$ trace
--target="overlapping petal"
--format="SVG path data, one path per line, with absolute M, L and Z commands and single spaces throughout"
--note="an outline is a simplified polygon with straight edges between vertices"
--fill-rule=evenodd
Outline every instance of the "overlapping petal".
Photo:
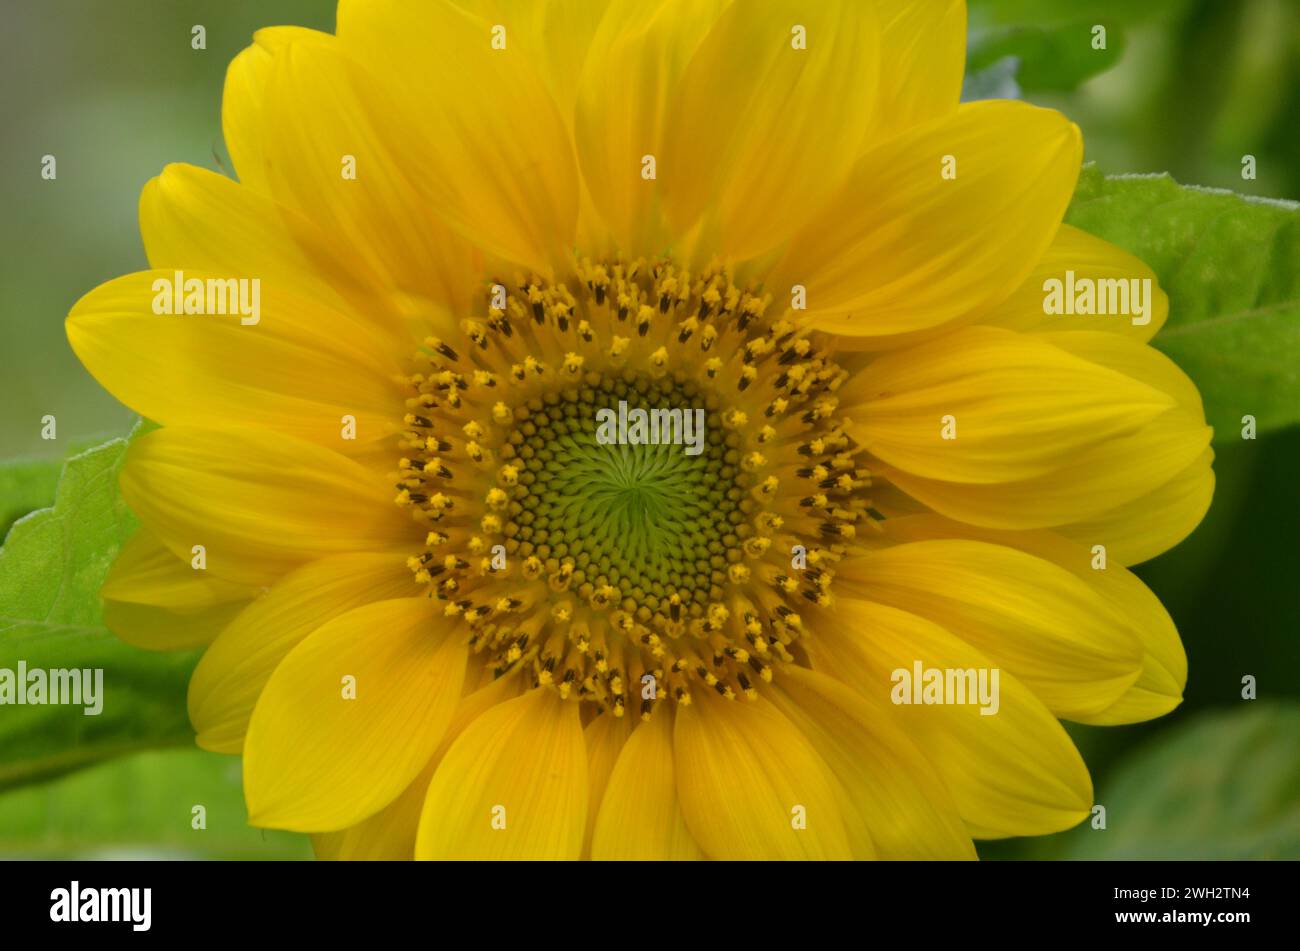
M 378 329 L 359 324 L 298 290 L 299 285 L 246 284 L 210 298 L 228 313 L 208 313 L 208 282 L 250 282 L 256 275 L 195 269 L 153 270 L 123 276 L 96 288 L 76 303 L 67 319 L 67 337 L 81 361 L 107 390 L 145 417 L 169 425 L 211 426 L 215 423 L 265 428 L 349 454 L 399 432 L 405 407 L 398 383 L 400 351 Z M 201 289 L 204 313 L 175 313 L 177 300 L 190 292 L 189 284 Z M 247 317 L 234 301 L 251 304 L 258 301 Z
M 278 665 L 304 639 L 322 625 L 364 604 L 418 594 L 402 552 L 344 553 L 310 562 L 287 575 L 233 619 L 212 643 L 199 662 L 190 680 L 188 700 L 189 716 L 196 731 L 198 744 L 208 750 L 230 753 L 240 752 L 256 700 Z
M 996 715 L 984 715 L 977 704 L 886 705 L 892 724 L 910 737 L 940 774 L 972 836 L 983 838 L 1044 834 L 1068 828 L 1086 816 L 1092 803 L 1092 787 L 1084 762 L 1058 721 L 1031 691 L 1006 670 L 999 677 L 999 706 Z M 807 645 L 816 667 L 877 698 L 889 697 L 894 686 L 894 670 L 911 670 L 918 660 L 927 668 L 980 670 L 997 666 L 991 659 L 934 623 L 898 609 L 866 601 L 840 599 L 834 619 L 826 617 L 818 638 Z
M 267 585 L 293 568 L 326 555 L 370 551 L 385 551 L 407 546 L 421 533 L 393 502 L 393 490 L 380 475 L 319 445 L 262 430 L 224 430 L 169 426 L 135 439 L 129 448 L 121 479 L 122 496 L 141 520 L 178 558 L 190 559 L 194 545 L 204 545 L 208 572 L 220 579 L 248 585 Z
M 351 826 L 387 805 L 409 785 L 437 748 L 459 702 L 467 657 L 466 644 L 452 632 L 430 633 L 433 610 L 426 598 L 405 598 L 366 604 L 322 625 L 289 653 L 272 674 L 253 711 L 244 752 L 245 792 L 252 823 L 301 831 L 331 831 Z
M 387 806 L 358 824 L 336 832 L 314 834 L 312 838 L 316 858 L 327 860 L 409 860 L 414 858 L 418 828 L 431 779 L 442 757 L 465 728 L 484 712 L 518 694 L 519 684 L 510 678 L 499 678 L 463 696 L 439 747 L 426 766 L 402 793 Z M 471 679 L 467 670 L 466 686 Z
M 733 259 L 753 257 L 789 238 L 847 173 L 871 124 L 879 81 L 880 27 L 874 6 L 849 0 L 827 0 L 811 6 L 791 0 L 732 0 L 695 52 L 674 95 L 658 177 L 670 218 L 681 233 L 708 211 L 715 215 L 720 252 Z
M 1112 705 L 1138 680 L 1143 660 L 1142 644 L 1124 612 L 1077 576 L 1052 562 L 1014 548 L 981 541 L 951 538 L 911 541 L 866 552 L 842 565 L 835 579 L 860 596 L 931 620 L 1016 676 L 1056 715 L 1076 719 L 1090 717 Z
M 870 842 L 852 841 L 841 817 L 842 797 L 828 768 L 808 739 L 770 701 L 740 702 L 723 700 L 702 688 L 691 705 L 678 708 L 675 721 L 674 747 L 678 800 L 688 828 L 704 852 L 713 859 L 842 859 L 870 856 Z
M 674 759 L 672 718 L 664 711 L 635 729 L 623 746 L 602 797 L 592 839 L 592 858 L 615 860 L 686 860 L 702 858 L 702 854 L 686 826 L 677 799 Z
M 100 591 L 104 604 L 104 623 L 114 634 L 132 645 L 152 650 L 182 650 L 211 642 L 226 625 L 260 591 L 250 586 L 224 581 L 194 567 L 193 562 L 179 559 L 146 529 L 140 529 L 129 539 L 111 568 Z
M 338 35 L 341 48 L 379 77 L 385 88 L 370 90 L 383 106 L 368 101 L 368 115 L 377 125 L 374 139 L 404 153 L 392 166 L 412 169 L 425 206 L 466 239 L 490 253 L 546 274 L 566 256 L 574 238 L 578 208 L 578 178 L 569 131 L 524 45 L 510 45 L 507 32 L 505 48 L 494 48 L 492 23 L 446 0 L 407 4 L 394 0 L 342 0 L 338 12 Z M 402 110 L 397 103 L 420 102 L 420 111 Z
M 660 254 L 674 237 L 664 217 L 658 177 L 648 181 L 642 174 L 644 157 L 663 158 L 665 136 L 674 119 L 671 98 L 694 50 L 711 27 L 726 0 L 614 0 L 591 42 L 576 99 L 575 142 L 584 182 L 609 238 L 609 247 L 588 248 L 590 253 L 620 251 L 628 256 Z
M 882 28 L 880 84 L 876 111 L 866 144 L 867 148 L 892 134 L 954 112 L 959 104 L 965 65 L 967 16 L 965 0 L 878 0 Z
M 886 464 L 911 475 L 957 483 L 978 485 L 1019 481 L 1051 473 L 1081 451 L 1135 431 L 1174 407 L 1176 398 L 1133 377 L 1073 355 L 1034 336 L 990 328 L 971 327 L 950 333 L 935 341 L 876 358 L 845 384 L 838 393 L 841 407 L 848 413 L 847 431 L 862 446 Z
M 1135 575 L 1116 562 L 1109 548 L 1099 553 L 1094 546 L 1082 544 L 1057 533 L 1042 531 L 1001 531 L 975 527 L 933 515 L 916 515 L 886 520 L 876 544 L 885 545 L 940 539 L 976 540 L 1009 547 L 1039 559 L 1044 559 L 1072 574 L 1109 606 L 1105 613 L 1110 619 L 1119 616 L 1140 642 L 1143 651 L 1141 671 L 1136 681 L 1111 704 L 1089 715 L 1076 715 L 1083 723 L 1102 724 L 1135 722 L 1160 716 L 1174 709 L 1181 701 L 1187 674 L 1187 658 L 1173 621 L 1156 596 Z
M 982 323 L 1026 331 L 1103 331 L 1142 342 L 1152 339 L 1168 317 L 1168 298 L 1150 268 L 1138 258 L 1107 242 L 1069 225 L 1062 224 L 1047 250 L 1018 289 L 981 318 Z M 1069 313 L 1049 314 L 1046 309 L 1050 281 L 1059 281 L 1063 295 L 1067 279 L 1080 288 L 1085 280 L 1108 292 L 1106 281 L 1149 281 L 1149 295 L 1143 290 L 1140 297 L 1147 303 L 1147 314 L 1138 312 L 1136 297 L 1127 296 L 1131 312 L 1111 315 Z
M 1015 102 L 988 101 L 962 105 L 952 114 L 912 128 L 877 145 L 858 159 L 846 182 L 796 235 L 768 285 L 785 296 L 795 284 L 806 288 L 807 310 L 798 314 L 816 328 L 852 337 L 861 346 L 888 347 L 892 336 L 928 329 L 989 310 L 1020 286 L 1051 243 L 1072 194 L 1080 166 L 1082 148 L 1079 130 L 1059 113 Z M 955 177 L 944 178 L 947 168 L 955 168 Z
M 879 859 L 974 859 L 975 851 L 954 803 L 937 771 L 906 735 L 889 718 L 879 698 L 863 695 L 823 674 L 801 668 L 784 669 L 771 699 L 813 743 L 843 790 L 841 815 L 851 817 L 873 844 Z
M 425 859 L 577 859 L 581 855 L 588 804 L 588 777 L 587 760 L 577 704 L 564 701 L 552 690 L 534 690 L 488 709 L 468 726 L 443 757 L 429 786 L 418 834 L 416 856 Z

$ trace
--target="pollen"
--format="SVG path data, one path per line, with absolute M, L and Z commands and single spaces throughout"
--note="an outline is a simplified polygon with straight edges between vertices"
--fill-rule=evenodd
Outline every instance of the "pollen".
M 581 261 L 569 283 L 523 275 L 487 282 L 480 313 L 464 316 L 461 340 L 428 339 L 413 360 L 395 498 L 427 530 L 426 547 L 407 561 L 417 581 L 457 619 L 472 650 L 487 657 L 495 676 L 523 676 L 530 685 L 623 716 L 629 703 L 645 718 L 662 702 L 690 703 L 693 690 L 711 690 L 728 699 L 747 699 L 801 653 L 800 601 L 830 604 L 834 568 L 858 524 L 872 519 L 868 472 L 836 420 L 836 392 L 847 373 L 792 321 L 768 319 L 769 295 L 734 283 L 725 268 L 714 266 L 694 275 L 671 261 Z M 602 438 L 600 421 L 620 409 L 662 426 L 619 428 L 619 439 Z M 497 285 L 507 287 L 505 308 L 490 307 Z

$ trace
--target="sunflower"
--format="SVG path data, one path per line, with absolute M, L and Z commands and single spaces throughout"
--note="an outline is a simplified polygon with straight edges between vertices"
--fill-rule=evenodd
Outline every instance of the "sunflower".
M 288 27 L 262 30 L 228 68 L 221 119 L 238 179 L 174 164 L 144 188 L 139 217 L 151 270 L 111 280 L 76 303 L 66 325 L 75 353 L 108 391 L 160 427 L 132 442 L 120 490 L 141 522 L 104 584 L 106 623 L 128 642 L 156 650 L 206 648 L 190 682 L 189 711 L 202 748 L 241 754 L 251 823 L 312 833 L 318 856 L 335 858 L 974 858 L 973 839 L 1050 833 L 1077 824 L 1094 807 L 1089 773 L 1059 720 L 1114 725 L 1160 716 L 1180 703 L 1187 661 L 1168 613 L 1127 567 L 1175 545 L 1197 525 L 1212 496 L 1210 436 L 1195 386 L 1149 344 L 1169 306 L 1143 262 L 1062 222 L 1082 160 L 1080 131 L 1059 113 L 1016 102 L 959 103 L 967 17 L 959 0 L 601 0 L 560 2 L 341 0 L 335 35 Z M 1044 282 L 1071 271 L 1075 280 L 1150 280 L 1149 320 L 1044 314 Z M 968 703 L 897 703 L 897 673 L 915 668 L 1000 672 L 997 712 Z M 157 312 L 158 281 L 221 287 L 257 280 L 259 316 Z M 700 419 L 699 444 L 597 439 L 597 418 L 621 406 Z

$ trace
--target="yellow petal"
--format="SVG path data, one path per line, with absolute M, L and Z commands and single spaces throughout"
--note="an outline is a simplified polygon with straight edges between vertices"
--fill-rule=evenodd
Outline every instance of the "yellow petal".
M 971 327 L 958 330 L 935 341 L 878 357 L 852 378 L 839 391 L 840 406 L 851 416 L 846 428 L 850 435 L 877 458 L 911 475 L 962 483 L 995 483 L 1027 479 L 1053 471 L 1077 455 L 1079 451 L 1123 433 L 1130 433 L 1175 405 L 1172 397 L 1152 386 L 1063 351 L 1038 337 L 990 328 Z
M 890 336 L 937 326 L 991 308 L 1018 287 L 1049 246 L 1073 191 L 1082 158 L 1079 130 L 1058 113 L 1015 102 L 988 101 L 961 105 L 953 115 L 913 128 L 878 145 L 860 158 L 845 184 L 800 232 L 769 283 L 783 293 L 796 283 L 807 288 L 807 316 L 814 327 L 887 347 Z M 941 179 L 946 155 L 955 159 L 956 178 Z
M 276 64 L 290 46 L 315 48 L 327 55 L 336 54 L 339 48 L 333 35 L 292 27 L 274 27 L 256 31 L 253 44 L 236 57 L 228 69 L 223 101 L 223 123 L 228 146 L 243 184 L 264 195 L 274 195 L 278 202 L 298 202 L 300 191 L 275 171 L 285 157 L 278 153 L 284 141 L 273 108 L 266 107 L 275 74 L 286 67 Z M 321 275 L 335 284 L 345 275 L 360 274 L 373 282 L 378 274 L 394 288 L 415 288 L 417 295 L 428 294 L 452 311 L 464 311 L 471 286 L 457 269 L 473 258 L 471 252 L 440 222 L 426 220 L 426 231 L 409 251 L 401 248 L 398 257 L 379 260 L 372 246 L 351 231 L 329 235 L 338 250 L 322 249 L 314 226 L 304 226 L 304 221 L 288 216 L 284 224 L 314 254 L 323 250 Z M 342 182 L 343 155 L 357 152 L 344 152 L 328 157 L 331 175 L 320 194 L 352 201 L 352 211 L 368 202 L 383 202 L 389 192 L 370 195 L 340 194 L 331 187 L 335 180 Z M 336 221 L 350 209 L 330 211 L 313 202 L 309 191 L 297 206 L 307 218 L 315 216 L 324 222 Z M 324 173 L 311 162 L 299 164 L 297 157 L 290 156 L 289 163 L 317 176 Z M 428 302 L 416 298 L 415 305 L 420 317 L 436 323 L 435 315 L 428 314 Z M 395 302 L 376 302 L 368 311 L 381 319 Z M 413 253 L 428 246 L 435 250 L 436 260 L 416 260 Z M 385 146 L 377 140 L 370 141 L 371 154 L 385 161 Z M 398 224 L 414 218 L 408 213 L 398 220 Z M 365 121 L 360 115 L 352 115 L 353 123 Z M 363 182 L 359 169 L 353 186 Z M 338 103 L 329 103 L 327 111 L 332 114 Z M 428 269 L 411 272 L 409 265 Z
M 425 859 L 577 859 L 581 853 L 588 801 L 588 771 L 578 703 L 560 699 L 555 692 L 541 687 L 487 710 L 462 733 L 445 755 L 428 790 L 417 841 L 417 857 Z
M 868 145 L 911 127 L 949 114 L 957 108 L 960 99 L 966 58 L 966 8 L 964 0 L 880 0 L 879 5 L 882 24 L 880 88 L 877 110 L 868 139 Z
M 105 626 L 120 638 L 134 646 L 152 650 L 183 650 L 209 643 L 257 593 L 257 589 L 220 580 L 178 558 L 146 529 L 139 529 L 127 542 L 110 569 L 99 594 L 104 599 L 103 616 Z
M 312 835 L 316 858 L 324 860 L 410 860 L 414 858 L 418 826 L 428 788 L 437 765 L 456 737 L 482 712 L 516 694 L 519 686 L 516 678 L 500 678 L 462 698 L 438 750 L 423 770 L 393 802 L 366 820 L 340 831 Z
M 1171 359 L 1152 347 L 1123 335 L 1092 330 L 1046 332 L 1034 335 L 1055 347 L 1094 364 L 1118 372 L 1131 379 L 1156 388 L 1170 396 L 1180 408 L 1204 422 L 1204 415 L 1201 397 L 1193 381 Z
M 538 71 L 545 81 L 558 110 L 567 122 L 571 122 L 581 76 L 594 35 L 604 21 L 613 0 L 549 0 L 545 4 L 532 0 L 456 0 L 460 4 L 490 24 L 506 26 L 508 43 L 519 43 L 537 63 Z M 617 14 L 620 21 L 625 14 Z
M 417 826 L 432 768 L 426 767 L 397 798 L 375 814 L 343 830 L 312 834 L 311 839 L 316 859 L 324 861 L 409 861 L 413 859 Z
M 248 325 L 240 315 L 157 313 L 159 297 L 175 304 L 172 287 L 213 280 L 242 279 L 229 273 L 154 271 L 126 275 L 101 285 L 78 301 L 67 318 L 67 336 L 79 359 L 105 388 L 139 414 L 167 425 L 206 425 L 224 419 L 309 440 L 341 452 L 358 451 L 401 430 L 405 396 L 394 380 L 400 366 L 397 348 L 376 350 L 376 329 L 353 325 L 310 298 L 286 293 L 274 285 L 261 287 L 258 320 Z M 345 416 L 354 417 L 356 440 L 343 439 Z M 126 345 L 130 340 L 149 340 L 149 346 Z
M 219 604 L 252 599 L 259 592 L 257 588 L 223 581 L 193 566 L 192 560 L 178 558 L 154 535 L 142 527 L 134 533 L 124 546 L 110 569 L 100 592 L 103 598 L 116 601 L 153 605 L 182 611 L 210 607 Z
M 423 151 L 416 114 L 390 95 L 381 82 L 344 53 L 339 44 L 289 44 L 274 55 L 263 105 L 263 134 L 269 184 L 276 198 L 313 218 L 371 270 L 385 277 L 391 286 L 412 297 L 464 309 L 472 292 L 470 248 L 433 214 L 426 201 L 427 171 L 417 164 Z
M 1095 544 L 1104 544 L 1109 558 L 1122 565 L 1135 565 L 1151 559 L 1179 544 L 1199 525 L 1210 505 L 1215 490 L 1215 474 L 1211 466 L 1214 456 L 1213 450 L 1207 448 L 1198 459 L 1164 484 L 1143 495 L 1089 519 L 1059 526 L 1060 533 L 1091 548 Z
M 675 94 L 658 176 L 669 214 L 680 233 L 685 231 L 715 202 L 723 253 L 735 259 L 753 257 L 788 239 L 846 175 L 872 120 L 878 84 L 880 28 L 872 5 L 850 0 L 827 0 L 811 5 L 793 0 L 733 0 L 696 51 Z
M 222 101 L 222 120 L 225 142 L 241 182 L 264 194 L 271 194 L 266 175 L 262 111 L 264 93 L 274 53 L 290 43 L 329 43 L 334 40 L 329 34 L 297 27 L 273 27 L 256 31 L 254 43 L 235 57 L 227 68 Z
M 1149 341 L 1166 321 L 1168 313 L 1168 298 L 1150 268 L 1138 258 L 1107 242 L 1063 223 L 1046 252 L 1018 289 L 981 318 L 982 323 L 1023 331 L 1066 331 L 1075 330 L 1105 332 L 1141 342 Z M 1108 316 L 1067 314 L 1047 315 L 1044 310 L 1047 293 L 1043 285 L 1050 280 L 1065 282 L 1068 270 L 1074 272 L 1075 280 L 1086 279 L 1096 282 L 1115 280 L 1150 280 L 1150 311 L 1145 322 L 1135 324 L 1132 316 Z
M 575 141 L 585 184 L 616 249 L 629 256 L 659 254 L 670 244 L 670 231 L 664 220 L 656 181 L 642 178 L 643 157 L 663 158 L 665 129 L 675 120 L 669 99 L 690 57 L 715 20 L 725 0 L 614 0 L 592 41 L 576 100 Z
M 245 584 L 266 585 L 298 565 L 327 555 L 356 551 L 382 551 L 408 545 L 422 533 L 394 503 L 392 490 L 383 480 L 359 464 L 315 444 L 260 430 L 231 431 L 170 427 L 141 436 L 130 446 L 120 481 L 123 498 L 140 519 L 178 557 L 189 559 L 193 545 L 205 545 L 208 570 L 218 578 Z
M 1154 557 L 1182 541 L 1199 524 L 1209 506 L 1214 491 L 1213 451 L 1207 448 L 1193 462 L 1168 481 L 1141 496 L 1093 518 L 1060 527 L 1061 532 L 1088 545 L 1105 544 L 1109 558 L 1122 564 L 1136 564 Z M 1138 344 L 1134 338 L 1115 333 L 1077 331 L 1041 333 L 1043 339 L 1072 354 L 1156 387 L 1171 396 L 1196 425 L 1205 423 L 1201 397 L 1195 385 L 1174 362 L 1154 348 Z
M 142 237 L 152 269 L 164 271 L 195 270 L 230 276 L 258 277 L 264 287 L 318 301 L 325 310 L 309 323 L 290 314 L 276 321 L 277 327 L 307 345 L 344 347 L 355 353 L 358 364 L 391 373 L 392 362 L 410 348 L 410 327 L 385 298 L 382 280 L 336 237 L 328 235 L 313 220 L 263 193 L 202 168 L 174 162 L 146 184 L 141 195 L 139 214 Z M 320 341 L 305 331 L 323 332 L 322 321 L 329 320 L 329 340 Z
M 1105 569 L 1097 568 L 1097 556 L 1090 545 L 1086 546 L 1055 533 L 1043 531 L 1017 532 L 978 528 L 933 515 L 924 515 L 890 519 L 882 525 L 881 545 L 942 538 L 980 540 L 1011 547 L 1050 561 L 1075 575 L 1127 619 L 1143 648 L 1142 670 L 1138 680 L 1111 705 L 1093 715 L 1078 718 L 1084 723 L 1101 724 L 1136 722 L 1163 715 L 1180 705 L 1187 675 L 1187 658 L 1172 619 L 1153 593 L 1138 578 L 1113 559 L 1108 547 Z
M 1068 828 L 1085 818 L 1092 804 L 1092 786 L 1086 767 L 1065 731 L 1034 694 L 1007 671 L 999 672 L 999 709 L 995 715 L 983 715 L 978 704 L 884 704 L 893 725 L 912 739 L 939 772 L 972 836 L 979 838 L 1045 834 Z M 866 694 L 883 698 L 891 695 L 895 669 L 911 671 L 916 660 L 927 668 L 988 669 L 996 666 L 989 658 L 933 623 L 890 607 L 852 599 L 839 599 L 833 621 L 829 615 L 807 647 L 817 669 L 831 673 Z
M 458 633 L 440 630 L 427 598 L 409 598 L 378 602 L 357 608 L 323 625 L 295 648 L 276 669 L 259 698 L 251 720 L 244 755 L 245 792 L 252 824 L 303 831 L 331 831 L 352 825 L 383 808 L 405 789 L 433 755 L 459 702 L 468 651 Z
M 674 772 L 672 715 L 660 709 L 650 720 L 639 725 L 623 747 L 602 799 L 592 842 L 592 858 L 599 860 L 690 860 L 704 857 L 688 831 L 678 805 Z
M 1030 688 L 1055 715 L 1074 719 L 1087 718 L 1109 707 L 1139 679 L 1143 657 L 1141 642 L 1126 613 L 1075 574 L 1049 561 L 1010 547 L 966 539 L 933 539 L 888 546 L 846 561 L 836 573 L 858 596 L 927 618 L 968 643 Z
M 379 139 L 401 150 L 402 164 L 417 178 L 423 200 L 455 231 L 489 252 L 544 273 L 572 248 L 578 205 L 578 178 L 568 130 L 524 46 L 518 43 L 493 50 L 492 24 L 449 2 L 402 3 L 397 0 L 341 0 L 338 11 L 338 37 L 343 48 L 372 70 L 389 88 L 382 107 L 372 109 L 371 118 L 381 125 Z M 422 104 L 417 114 L 401 114 L 395 104 L 409 100 Z
M 104 626 L 124 642 L 146 650 L 169 651 L 186 650 L 211 643 L 238 615 L 247 602 L 241 601 L 218 604 L 210 607 L 180 611 L 145 604 L 105 600 L 102 617 Z
M 353 609 L 370 603 L 419 593 L 403 554 L 381 553 L 342 554 L 312 562 L 287 575 L 234 619 L 203 655 L 190 680 L 188 699 L 189 715 L 201 747 L 217 752 L 239 753 L 242 749 L 248 722 L 261 691 L 282 659 L 315 629 Z
M 674 743 L 678 798 L 688 829 L 702 850 L 713 859 L 848 859 L 853 855 L 840 815 L 839 797 L 826 766 L 805 736 L 767 700 L 727 701 L 706 688 L 693 692 L 694 703 L 678 708 L 675 720 Z
M 795 666 L 780 671 L 771 700 L 812 742 L 843 789 L 842 815 L 855 817 L 880 859 L 975 859 L 975 851 L 954 804 L 936 770 L 910 740 L 890 720 L 879 697 L 867 697 L 825 675 Z
M 583 853 L 584 858 L 590 858 L 592 838 L 599 809 L 612 772 L 625 743 L 638 722 L 636 718 L 628 716 L 619 717 L 607 713 L 596 716 L 584 729 L 584 739 L 587 751 L 589 784 L 590 788 Z
M 1055 470 L 1028 479 L 985 485 L 963 484 L 930 479 L 885 466 L 872 473 L 886 479 L 933 510 L 962 521 L 991 528 L 1019 529 L 1052 527 L 1096 519 L 1162 487 L 1202 456 L 1210 441 L 1212 430 L 1187 412 L 1175 410 L 1162 415 L 1135 432 L 1118 436 L 1084 449 Z

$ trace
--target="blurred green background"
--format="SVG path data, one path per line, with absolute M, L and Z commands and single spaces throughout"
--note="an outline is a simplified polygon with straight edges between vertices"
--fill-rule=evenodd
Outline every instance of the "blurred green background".
M 6 28 L 0 42 L 0 298 L 0 460 L 19 460 L 0 472 L 0 536 L 16 518 L 53 502 L 60 457 L 129 431 L 134 417 L 94 384 L 67 347 L 62 320 L 78 297 L 108 279 L 146 266 L 135 215 L 141 186 L 170 161 L 229 168 L 221 138 L 220 96 L 225 67 L 258 27 L 286 23 L 333 29 L 331 0 L 22 0 L 5 6 Z M 1236 432 L 1216 433 L 1218 487 L 1210 513 L 1192 538 L 1137 571 L 1171 611 L 1191 659 L 1186 701 L 1175 713 L 1153 723 L 1108 729 L 1072 727 L 1108 813 L 1105 832 L 1084 826 L 1058 836 L 983 844 L 984 857 L 1300 857 L 1300 567 L 1296 497 L 1300 432 L 1294 425 L 1243 442 Z M 1300 1 L 1282 0 L 971 0 L 970 96 L 1013 95 L 1061 109 L 1083 128 L 1088 159 L 1105 174 L 1169 172 L 1179 181 L 1281 199 L 1300 199 Z M 134 855 L 269 858 L 310 856 L 305 837 L 249 829 L 244 820 L 238 760 L 179 746 L 121 757 L 40 784 L 0 790 L 0 855 Z M 43 154 L 57 156 L 58 178 L 44 182 L 38 172 Z M 207 805 L 207 830 L 191 830 L 191 805 Z M 1090 49 L 1091 26 L 1107 26 L 1107 51 Z M 41 417 L 57 416 L 58 440 L 41 440 Z M 1241 699 L 1241 677 L 1257 677 L 1259 700 Z M 1256 156 L 1257 179 L 1241 179 L 1241 157 Z M 205 26 L 207 50 L 191 49 L 192 25 Z

